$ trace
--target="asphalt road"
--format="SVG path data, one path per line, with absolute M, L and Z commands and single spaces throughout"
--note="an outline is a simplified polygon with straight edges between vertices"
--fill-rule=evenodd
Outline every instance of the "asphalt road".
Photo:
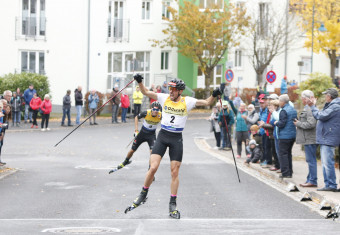
M 53 146 L 72 129 L 58 128 L 46 133 L 41 131 L 7 133 L 2 157 L 9 167 L 18 168 L 17 172 L 0 180 L 0 234 L 40 234 L 51 233 L 53 228 L 58 229 L 53 233 L 76 234 L 217 234 L 244 233 L 265 234 L 269 233 L 290 234 L 304 233 L 313 234 L 338 234 L 340 223 L 326 220 L 322 216 L 251 176 L 240 171 L 242 183 L 238 183 L 234 167 L 200 150 L 194 143 L 194 138 L 210 136 L 208 123 L 204 120 L 195 119 L 188 121 L 184 133 L 184 156 L 180 174 L 180 186 L 178 196 L 178 208 L 181 212 L 181 220 L 168 219 L 168 205 L 170 194 L 170 171 L 169 158 L 166 154 L 156 175 L 156 180 L 150 188 L 147 203 L 125 215 L 124 209 L 130 205 L 141 189 L 148 166 L 149 151 L 146 143 L 142 145 L 134 155 L 132 164 L 119 171 L 109 175 L 108 170 L 123 161 L 128 150 L 127 145 L 133 137 L 134 126 L 130 123 L 115 125 L 109 124 L 80 128 L 57 147 Z

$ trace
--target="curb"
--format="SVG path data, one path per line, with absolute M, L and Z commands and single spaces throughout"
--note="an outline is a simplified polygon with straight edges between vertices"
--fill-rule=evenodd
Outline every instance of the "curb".
M 286 192 L 299 192 L 304 193 L 300 200 L 301 202 L 306 201 L 312 201 L 319 205 L 319 210 L 329 210 L 329 213 L 333 212 L 339 209 L 340 205 L 328 199 L 324 196 L 316 192 L 312 191 L 304 190 L 300 191 L 301 187 L 297 187 L 295 183 L 287 179 L 281 179 L 278 174 L 270 171 L 266 168 L 262 168 L 259 164 L 248 164 L 243 166 L 253 170 L 257 171 L 260 175 L 270 179 L 278 183 L 281 187 L 285 189 Z M 207 138 L 197 138 L 202 141 L 207 148 L 222 157 L 225 157 L 225 154 L 221 155 L 221 150 L 217 150 L 213 149 L 207 141 L 206 142 Z M 237 165 L 243 164 L 243 162 L 236 159 Z M 333 218 L 333 220 L 338 217 L 328 217 L 328 214 L 326 218 Z
M 7 166 L 0 166 L 0 179 L 2 179 L 18 171 L 18 169 L 6 167 Z

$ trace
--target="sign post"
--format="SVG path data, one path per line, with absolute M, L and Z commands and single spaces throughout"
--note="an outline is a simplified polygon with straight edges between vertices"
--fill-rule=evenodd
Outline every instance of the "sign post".
M 234 77 L 233 71 L 230 69 L 228 69 L 225 73 L 225 80 L 230 83 L 230 81 L 231 83 Z
M 266 79 L 270 84 L 275 82 L 276 78 L 276 76 L 275 72 L 271 70 L 272 71 L 269 71 L 266 75 Z

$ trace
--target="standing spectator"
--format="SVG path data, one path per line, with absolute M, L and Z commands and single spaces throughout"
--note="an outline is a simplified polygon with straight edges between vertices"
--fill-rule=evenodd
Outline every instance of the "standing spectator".
M 68 122 L 68 126 L 72 126 L 71 121 L 70 113 L 71 105 L 71 100 L 70 93 L 71 95 L 71 90 L 67 90 L 67 92 L 65 96 L 63 98 L 63 115 L 61 123 L 61 126 L 65 126 L 64 122 L 66 117 L 67 114 Z
M 305 154 L 308 165 L 309 172 L 305 183 L 300 184 L 300 186 L 305 187 L 317 187 L 317 164 L 316 153 L 317 149 L 316 138 L 316 120 L 313 116 L 311 109 L 307 104 L 309 99 L 314 98 L 314 93 L 309 90 L 304 90 L 301 94 L 301 99 L 304 106 L 304 110 L 300 114 L 298 120 L 295 120 L 294 123 L 297 128 L 296 143 L 304 145 Z
M 167 85 L 167 83 L 165 80 L 161 88 L 161 93 L 163 93 L 168 94 L 169 92 Z
M 50 128 L 48 128 L 49 121 L 51 110 L 52 112 L 52 103 L 51 103 L 49 94 L 45 94 L 44 99 L 40 107 L 41 111 L 42 109 L 42 114 L 41 131 L 50 130 Z M 44 123 L 45 125 L 46 128 L 44 128 Z
M 34 128 L 35 125 L 37 129 L 38 128 L 37 117 L 39 110 L 40 107 L 42 102 L 40 96 L 39 98 L 37 93 L 34 93 L 32 98 L 29 104 L 30 104 L 30 107 L 33 113 L 33 122 L 31 128 Z
M 335 172 L 334 161 L 335 149 L 340 143 L 340 98 L 338 98 L 338 92 L 336 88 L 330 88 L 323 92 L 325 96 L 326 103 L 323 110 L 319 111 L 316 107 L 316 99 L 312 98 L 308 100 L 308 105 L 311 107 L 314 118 L 318 120 L 316 128 L 316 143 L 320 145 L 320 151 L 325 187 L 316 190 L 321 191 L 329 191 L 336 192 L 337 190 L 336 176 Z
M 3 109 L 4 109 L 3 103 L 0 99 L 0 166 L 6 165 L 6 163 L 1 160 L 1 150 L 3 145 L 3 141 L 5 133 L 5 130 L 1 128 L 4 123 L 3 117 L 4 117 Z
M 154 83 L 153 85 L 152 83 L 150 90 L 151 91 L 156 92 L 154 93 L 158 93 L 156 88 Z M 150 106 L 151 108 L 151 104 L 155 101 L 157 101 L 151 98 L 150 99 Z
M 156 93 L 161 93 L 161 86 L 159 84 L 156 88 Z
M 269 139 L 269 133 L 264 130 L 266 129 L 262 128 L 260 130 L 261 137 L 262 135 L 262 140 L 263 156 L 261 160 L 261 164 L 260 165 L 264 167 L 268 167 L 266 166 L 272 162 L 268 162 L 271 158 L 271 147 Z M 259 122 L 257 123 L 261 123 L 261 121 L 266 124 L 269 118 L 270 121 L 270 117 L 268 118 L 269 112 L 267 107 L 268 105 L 267 95 L 266 97 L 265 94 L 261 94 L 259 97 L 260 106 L 260 110 L 259 117 L 260 115 Z
M 283 94 L 287 94 L 288 93 L 287 86 L 287 76 L 283 76 L 285 77 L 281 80 L 281 86 L 280 91 L 281 89 L 281 96 Z
M 20 88 L 17 88 L 16 93 L 17 93 L 17 97 L 21 98 L 20 99 L 21 104 L 20 111 L 20 122 L 21 120 L 21 112 L 24 112 L 25 111 L 24 106 L 25 106 L 25 102 L 24 97 L 20 90 Z
M 128 109 L 130 105 L 130 102 L 129 97 L 124 90 L 123 92 L 122 90 L 121 101 L 121 109 L 122 107 L 121 121 L 124 123 L 126 123 L 126 116 Z
M 249 104 L 247 108 L 248 110 L 248 114 L 247 116 L 243 115 L 242 116 L 246 122 L 249 135 L 250 137 L 250 127 L 255 124 L 256 124 L 259 119 L 259 114 L 257 113 L 253 104 Z
M 99 97 L 98 94 L 97 94 L 95 89 L 94 89 L 90 92 L 92 93 L 88 96 L 89 108 L 92 115 L 96 110 L 98 106 L 99 101 Z M 90 119 L 90 125 L 98 125 L 98 123 L 96 123 L 96 114 L 94 114 Z M 93 123 L 91 122 L 91 118 L 93 119 Z
M 248 128 L 245 119 L 247 118 L 248 114 L 246 110 L 246 105 L 243 103 L 241 103 L 238 110 L 234 107 L 234 105 L 232 101 L 230 101 L 230 106 L 231 104 L 232 109 L 236 115 L 236 132 L 237 152 L 237 158 L 241 158 L 242 146 L 242 142 L 244 142 L 245 146 L 246 155 L 250 158 L 250 154 L 246 149 L 246 148 L 248 144 L 249 137 Z
M 279 116 L 279 121 L 275 121 L 273 124 L 279 128 L 279 151 L 281 174 L 282 172 L 281 178 L 292 178 L 293 171 L 292 162 L 292 148 L 294 144 L 296 137 L 296 130 L 295 126 L 293 122 L 297 117 L 297 112 L 293 107 L 289 105 L 289 96 L 286 94 L 279 96 L 279 104 L 282 109 Z
M 272 117 L 270 122 L 274 127 L 274 133 L 273 131 L 274 139 L 274 143 L 276 154 L 279 163 L 280 161 L 279 152 L 279 148 L 278 131 L 278 127 L 274 125 L 275 121 L 279 121 L 279 116 L 281 109 L 279 104 L 279 100 L 277 100 L 275 99 L 270 101 L 270 105 L 272 105 L 274 109 L 274 110 L 272 113 Z M 281 173 L 280 166 L 277 167 L 273 166 L 273 167 L 269 169 L 272 171 L 276 171 L 277 173 Z M 273 152 L 273 148 L 272 146 L 272 150 Z
M 280 169 L 280 165 L 276 151 L 275 147 L 274 128 L 274 124 L 271 122 L 274 120 L 272 115 L 275 110 L 276 112 L 275 106 L 270 101 L 268 108 L 269 113 L 268 116 L 267 121 L 265 124 L 262 120 L 260 126 L 261 128 L 262 126 L 265 130 L 269 140 L 268 141 L 270 142 L 271 150 L 269 153 L 269 155 L 270 159 L 267 159 L 267 162 L 269 164 L 268 162 L 272 162 L 272 155 L 274 158 L 274 163 L 273 167 L 270 168 L 271 171 L 276 171 Z M 280 101 L 276 100 L 277 103 Z
M 211 123 L 211 132 L 214 132 L 214 134 L 216 141 L 216 147 L 214 147 L 218 149 L 220 148 L 221 140 L 221 132 L 220 127 L 218 123 L 218 118 L 219 114 L 218 107 L 216 106 L 214 106 L 212 110 L 211 117 L 210 115 L 209 120 Z
M 77 114 L 76 119 L 76 124 L 78 125 L 80 124 L 80 120 L 83 103 L 83 99 L 82 88 L 81 86 L 77 86 L 79 87 L 74 91 L 75 95 L 75 102 Z
M 13 97 L 11 98 L 11 102 L 10 102 L 12 110 L 12 118 L 13 122 L 12 125 L 13 127 L 15 123 L 17 127 L 18 126 L 20 125 L 21 113 L 20 114 L 21 106 L 21 98 L 17 96 L 17 93 L 15 92 L 13 92 Z
M 231 149 L 231 139 L 229 139 L 230 134 L 232 125 L 234 124 L 234 115 L 232 110 L 230 109 L 228 101 L 223 100 L 222 103 L 223 113 L 221 109 L 221 111 L 218 118 L 218 122 L 221 128 L 221 137 L 222 145 L 220 149 Z M 225 124 L 225 121 L 227 123 L 227 127 Z M 228 137 L 228 133 L 229 131 L 229 135 Z
M 33 97 L 34 93 L 36 93 L 36 89 L 35 91 L 33 84 L 30 84 L 28 88 L 24 91 L 25 109 L 25 113 L 24 118 L 26 124 L 28 119 L 29 119 L 29 122 L 32 123 L 32 111 L 28 108 L 30 108 L 30 104 L 31 100 Z
M 121 95 L 120 94 L 116 95 L 117 94 L 119 90 L 118 88 L 118 84 L 115 84 L 115 85 L 111 93 L 111 98 L 114 97 L 110 102 L 111 102 L 112 108 L 112 123 L 118 123 L 117 116 L 118 118 L 119 109 L 120 99 Z
M 140 90 L 139 86 L 136 86 L 136 90 L 133 94 L 134 111 L 134 117 L 135 117 L 139 114 L 141 110 L 141 106 L 143 97 L 143 95 Z

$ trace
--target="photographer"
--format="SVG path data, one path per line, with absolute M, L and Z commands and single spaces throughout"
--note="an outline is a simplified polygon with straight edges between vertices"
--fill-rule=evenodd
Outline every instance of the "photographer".
M 3 141 L 5 133 L 5 130 L 8 129 L 8 124 L 6 123 L 4 123 L 4 109 L 3 100 L 1 100 L 0 103 L 0 166 L 2 166 L 6 164 L 6 163 L 1 161 L 1 150 L 3 145 Z

